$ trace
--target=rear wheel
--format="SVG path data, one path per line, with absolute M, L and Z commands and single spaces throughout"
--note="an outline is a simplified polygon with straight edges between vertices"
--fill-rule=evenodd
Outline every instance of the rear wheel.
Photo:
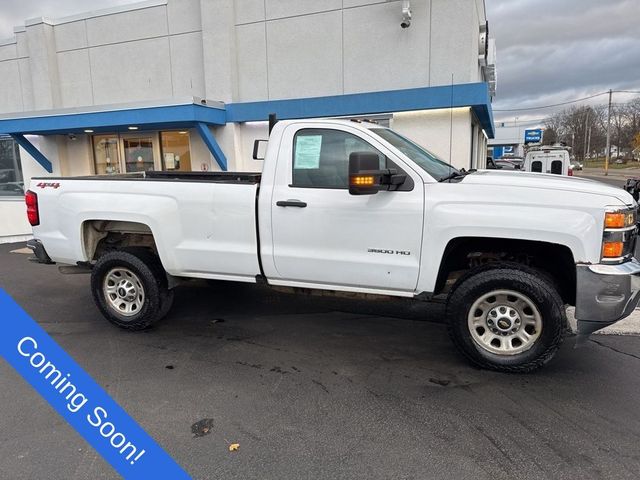
M 481 267 L 470 272 L 458 281 L 448 298 L 447 307 L 448 328 L 453 341 L 466 358 L 480 367 L 505 372 L 529 372 L 541 367 L 552 358 L 561 344 L 566 323 L 566 317 L 564 305 L 552 281 L 542 272 L 514 263 L 499 263 Z
M 150 252 L 140 249 L 131 249 L 131 251 L 118 251 L 110 252 L 100 257 L 92 271 L 91 286 L 94 300 L 103 315 L 112 323 L 122 328 L 132 330 L 140 330 L 148 327 L 166 315 L 171 306 L 173 299 L 173 292 L 167 288 L 166 276 L 158 258 Z

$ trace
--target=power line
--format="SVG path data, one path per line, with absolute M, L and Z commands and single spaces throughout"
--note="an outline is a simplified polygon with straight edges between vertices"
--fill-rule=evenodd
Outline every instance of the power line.
M 494 112 L 515 112 L 532 110 L 536 110 L 554 107 L 566 105 L 579 102 L 593 98 L 603 95 L 608 94 L 608 92 L 602 92 L 593 95 L 573 100 L 559 103 L 546 105 L 542 106 L 521 108 L 515 109 L 493 109 Z
M 603 92 L 577 99 L 564 102 L 533 107 L 518 108 L 512 109 L 493 109 L 494 112 L 517 112 L 543 109 L 567 105 L 580 102 L 604 95 L 608 95 L 610 93 L 607 91 Z M 640 91 L 624 90 L 613 90 L 612 93 L 621 93 L 640 94 Z

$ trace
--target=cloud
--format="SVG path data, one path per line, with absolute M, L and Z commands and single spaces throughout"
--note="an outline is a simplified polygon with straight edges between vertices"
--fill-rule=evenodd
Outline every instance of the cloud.
M 496 38 L 497 48 L 498 89 L 494 104 L 495 110 L 528 107 L 563 102 L 611 89 L 629 89 L 640 90 L 640 52 L 639 6 L 637 0 L 546 0 L 486 0 L 491 34 Z M 534 115 L 543 117 L 546 111 L 536 111 Z M 496 113 L 496 118 L 513 114 Z M 601 104 L 606 97 L 593 100 Z

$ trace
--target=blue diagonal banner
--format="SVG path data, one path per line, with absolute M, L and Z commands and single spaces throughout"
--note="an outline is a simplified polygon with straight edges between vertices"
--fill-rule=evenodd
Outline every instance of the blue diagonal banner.
M 0 354 L 53 408 L 74 427 L 92 447 L 126 479 L 189 479 L 188 475 L 50 336 L 4 291 L 0 288 Z

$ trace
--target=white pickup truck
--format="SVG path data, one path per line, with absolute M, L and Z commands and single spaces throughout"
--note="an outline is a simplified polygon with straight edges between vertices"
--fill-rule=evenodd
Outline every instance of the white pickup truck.
M 437 295 L 447 299 L 447 319 L 452 340 L 468 359 L 483 368 L 514 372 L 530 371 L 550 361 L 567 331 L 566 305 L 576 305 L 579 333 L 588 335 L 629 315 L 640 299 L 640 264 L 635 258 L 637 204 L 626 191 L 597 182 L 554 175 L 501 171 L 460 172 L 394 131 L 372 124 L 338 120 L 299 120 L 278 122 L 270 135 L 262 173 L 189 173 L 149 172 L 132 176 L 104 176 L 33 179 L 25 200 L 35 239 L 29 242 L 39 262 L 66 264 L 64 268 L 91 271 L 91 286 L 96 304 L 107 319 L 117 326 L 133 330 L 145 328 L 165 315 L 173 302 L 173 286 L 183 277 L 266 283 L 270 285 L 414 298 L 423 302 Z

